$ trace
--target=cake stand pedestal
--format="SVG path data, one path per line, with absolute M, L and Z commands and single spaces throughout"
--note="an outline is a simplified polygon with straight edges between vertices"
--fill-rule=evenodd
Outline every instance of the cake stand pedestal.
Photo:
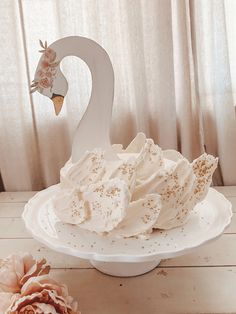
M 141 275 L 146 273 L 152 270 L 158 266 L 161 261 L 161 260 L 152 261 L 146 262 L 134 262 L 136 263 L 130 262 L 103 262 L 94 260 L 90 260 L 91 265 L 95 267 L 96 269 L 105 274 L 118 277 L 129 277 Z

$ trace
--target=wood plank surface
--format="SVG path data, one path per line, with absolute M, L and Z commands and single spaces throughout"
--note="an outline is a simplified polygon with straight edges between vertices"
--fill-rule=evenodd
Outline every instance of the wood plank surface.
M 8 202 L 12 203 L 17 202 L 26 202 L 38 192 L 36 191 L 27 191 L 23 192 L 1 192 L 0 195 L 0 202 Z
M 13 218 L 21 217 L 25 204 L 26 203 L 6 203 L 2 202 L 4 203 L 0 203 L 0 218 L 7 217 L 15 217 Z
M 91 267 L 90 263 L 86 260 L 71 256 L 66 255 L 52 250 L 39 242 L 33 239 L 0 239 L 0 258 L 3 258 L 13 253 L 26 252 L 30 252 L 34 257 L 39 259 L 46 258 L 51 267 L 56 268 L 86 268 Z
M 19 238 L 17 239 L 28 238 L 32 238 L 31 234 L 26 230 L 24 222 L 22 218 L 0 218 L 0 239 L 5 239 L 3 238 L 10 239 L 14 239 Z
M 227 197 L 236 196 L 236 186 L 213 186 L 214 190 L 215 189 L 226 196 Z
M 101 274 L 95 270 L 55 270 L 52 274 L 55 278 L 67 284 L 70 288 L 70 293 L 79 300 L 80 309 L 83 314 L 165 314 L 169 313 L 176 314 L 197 314 L 236 313 L 236 300 L 235 296 L 236 286 L 236 267 L 219 267 L 183 268 L 168 268 L 156 269 L 149 273 L 141 276 L 130 278 L 117 278 Z

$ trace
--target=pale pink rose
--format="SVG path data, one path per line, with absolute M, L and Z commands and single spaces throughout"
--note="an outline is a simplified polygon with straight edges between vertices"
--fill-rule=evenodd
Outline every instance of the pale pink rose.
M 49 78 L 45 77 L 41 79 L 41 81 L 40 79 L 38 83 L 39 87 L 43 88 L 47 88 L 52 87 L 52 82 L 53 82 L 52 78 Z
M 50 63 L 54 61 L 55 61 L 56 57 L 56 52 L 50 48 L 47 48 L 45 51 L 44 55 L 45 59 L 48 59 Z
M 40 276 L 49 273 L 50 267 L 46 264 L 46 260 L 42 259 L 41 261 L 37 261 L 33 259 L 33 258 L 30 254 L 26 254 L 18 255 L 14 254 L 4 259 L 0 259 L 0 292 L 10 292 L 14 293 L 19 292 L 24 283 L 31 277 L 36 276 Z
M 53 76 L 52 73 L 53 72 L 47 71 L 45 74 L 46 77 L 51 78 Z
M 20 296 L 19 293 L 16 298 L 8 307 L 5 314 L 17 314 L 15 313 L 24 314 L 65 314 L 79 314 L 77 302 L 74 301 L 72 297 L 68 295 L 68 291 L 66 286 L 60 284 L 54 280 L 47 275 L 31 278 L 23 285 Z
M 37 77 L 41 77 L 45 76 L 45 72 L 40 69 L 40 70 L 37 71 L 36 75 Z
M 0 314 L 5 314 L 7 309 L 8 309 L 11 304 L 14 303 L 17 297 L 17 294 L 10 293 L 6 292 L 0 292 Z

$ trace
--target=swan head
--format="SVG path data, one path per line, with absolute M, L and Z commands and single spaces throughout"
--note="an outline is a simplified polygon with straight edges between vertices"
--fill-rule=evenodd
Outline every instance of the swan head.
M 36 70 L 34 79 L 30 87 L 31 88 L 30 92 L 32 93 L 36 91 L 45 96 L 51 99 L 54 105 L 56 115 L 58 115 L 61 111 L 68 88 L 68 84 L 66 79 L 60 69 L 60 61 L 57 57 L 56 51 L 49 46 L 47 46 L 47 42 L 43 43 L 40 39 L 40 45 L 42 48 L 39 52 L 43 53 L 40 59 Z

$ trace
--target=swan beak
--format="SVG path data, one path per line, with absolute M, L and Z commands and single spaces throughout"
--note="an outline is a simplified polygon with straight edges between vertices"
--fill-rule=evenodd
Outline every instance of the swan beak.
M 62 108 L 63 103 L 64 99 L 64 96 L 58 95 L 56 95 L 52 97 L 51 100 L 52 100 L 54 105 L 55 113 L 57 115 L 59 114 Z

